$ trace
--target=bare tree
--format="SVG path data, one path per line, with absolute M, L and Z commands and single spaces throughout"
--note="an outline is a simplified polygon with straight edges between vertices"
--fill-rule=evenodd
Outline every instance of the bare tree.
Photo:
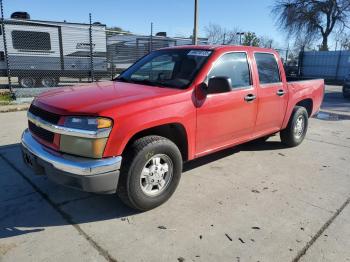
M 205 27 L 206 37 L 208 38 L 208 42 L 212 44 L 221 44 L 223 40 L 224 32 L 224 30 L 220 25 L 216 24 L 208 24 L 210 25 Z
M 208 38 L 208 42 L 215 45 L 222 44 L 238 44 L 239 42 L 239 38 L 237 34 L 238 30 L 239 29 L 232 29 L 230 30 L 223 27 L 217 24 L 212 24 L 212 23 L 205 27 L 206 37 Z
M 218 44 L 227 44 L 236 45 L 240 44 L 238 32 L 242 32 L 242 30 L 235 28 L 231 29 L 227 29 L 217 24 L 209 24 L 209 26 L 205 27 L 206 37 L 208 38 L 208 42 L 215 45 Z M 257 46 L 269 48 L 276 48 L 277 43 L 269 36 L 258 36 L 253 32 L 245 32 L 242 40 L 242 44 L 245 45 Z
M 350 33 L 343 33 L 340 37 L 339 39 L 340 49 L 350 50 Z
M 267 36 L 260 36 L 259 39 L 259 45 L 260 47 L 269 48 L 274 48 L 276 44 L 276 43 L 271 37 Z
M 295 37 L 294 42 L 294 48 L 293 48 L 295 52 L 299 52 L 302 50 L 308 51 L 309 50 L 313 50 L 314 48 L 314 43 L 317 37 L 317 36 L 314 35 L 313 34 L 309 35 L 299 35 Z
M 239 37 L 237 33 L 240 31 L 237 29 L 233 29 L 228 31 L 227 32 L 225 35 L 225 42 L 224 44 L 238 45 L 239 43 Z
M 322 43 L 319 50 L 328 50 L 328 38 L 335 27 L 347 27 L 348 17 L 350 14 L 350 0 L 277 0 L 273 8 L 272 12 L 276 17 L 276 22 L 282 30 L 287 30 L 288 33 L 293 36 L 301 36 L 301 35 L 309 37 L 310 39 L 320 35 L 322 36 Z
M 335 45 L 335 50 L 341 49 L 350 50 L 350 32 L 348 29 L 346 32 L 345 28 L 342 28 L 336 32 L 334 38 L 336 44 Z

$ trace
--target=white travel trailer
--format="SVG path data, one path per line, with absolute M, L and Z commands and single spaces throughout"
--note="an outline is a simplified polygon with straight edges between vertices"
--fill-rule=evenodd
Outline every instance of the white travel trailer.
M 91 32 L 93 55 L 93 60 L 91 64 L 90 47 L 90 24 L 59 22 L 45 21 L 22 19 L 7 19 L 4 21 L 5 27 L 5 33 L 0 27 L 0 76 L 7 76 L 7 68 L 4 49 L 4 32 L 6 37 L 8 58 L 9 67 L 11 71 L 11 77 L 18 77 L 18 83 L 23 87 L 30 87 L 43 86 L 47 87 L 56 86 L 59 82 L 61 77 L 78 78 L 86 78 L 91 77 L 91 69 L 93 64 L 94 77 L 99 78 L 107 74 L 106 41 L 106 26 L 99 23 L 93 23 Z

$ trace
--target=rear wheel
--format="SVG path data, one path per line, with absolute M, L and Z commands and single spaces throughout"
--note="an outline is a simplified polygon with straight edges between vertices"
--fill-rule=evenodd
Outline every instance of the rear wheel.
M 167 201 L 174 192 L 180 180 L 182 169 L 182 159 L 180 151 L 173 142 L 163 137 L 157 136 L 147 136 L 136 140 L 127 150 L 122 165 L 120 177 L 118 185 L 118 194 L 122 201 L 129 206 L 135 209 L 142 210 L 148 210 L 156 207 Z
M 35 78 L 33 77 L 25 76 L 27 77 L 20 77 L 19 79 L 19 83 L 21 87 L 26 88 L 34 88 L 36 86 L 36 82 L 37 82 Z
M 288 125 L 285 129 L 280 132 L 280 136 L 282 143 L 286 144 L 287 146 L 294 147 L 299 145 L 304 139 L 307 131 L 308 125 L 308 115 L 307 111 L 304 107 L 296 106 L 294 109 L 290 119 Z
M 41 80 L 41 85 L 45 87 L 53 87 L 57 86 L 58 82 L 58 79 L 54 77 L 43 77 Z

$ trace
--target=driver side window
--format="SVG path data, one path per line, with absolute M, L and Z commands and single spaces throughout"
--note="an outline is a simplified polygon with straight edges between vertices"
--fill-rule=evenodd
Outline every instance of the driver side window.
M 251 86 L 251 80 L 249 67 L 246 53 L 238 52 L 233 53 L 227 53 L 222 56 L 215 62 L 214 66 L 208 75 L 208 79 L 215 77 L 229 77 L 231 80 L 232 89 L 236 88 L 247 87 Z

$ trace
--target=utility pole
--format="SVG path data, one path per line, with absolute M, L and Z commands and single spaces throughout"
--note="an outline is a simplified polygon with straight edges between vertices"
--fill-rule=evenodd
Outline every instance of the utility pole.
M 246 34 L 243 32 L 238 32 L 235 34 L 239 35 L 239 42 L 241 46 L 242 44 L 242 35 Z
M 193 38 L 193 45 L 197 45 L 197 41 L 198 35 L 197 37 L 198 31 L 198 0 L 193 0 L 195 1 L 194 4 L 194 21 Z
M 150 53 L 153 49 L 153 22 L 151 22 L 151 29 L 150 40 L 149 51 Z
M 93 51 L 93 47 L 92 30 L 92 16 L 90 12 L 89 15 L 89 34 L 90 50 L 90 70 L 91 78 L 91 82 L 94 82 L 94 64 Z

